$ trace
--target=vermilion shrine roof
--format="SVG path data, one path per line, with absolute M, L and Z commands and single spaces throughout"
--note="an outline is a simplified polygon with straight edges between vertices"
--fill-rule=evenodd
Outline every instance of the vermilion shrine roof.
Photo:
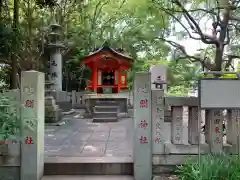
M 93 52 L 89 55 L 86 57 L 85 57 L 83 62 L 86 63 L 90 60 L 93 60 L 95 56 L 96 57 L 99 57 L 97 56 L 101 57 L 101 55 L 106 55 L 108 57 L 109 54 L 110 56 L 120 60 L 124 60 L 129 62 L 129 64 L 132 64 L 133 60 L 134 59 L 129 56 L 125 55 L 109 47 L 107 43 L 105 43 L 102 48 L 98 49 L 98 50 Z

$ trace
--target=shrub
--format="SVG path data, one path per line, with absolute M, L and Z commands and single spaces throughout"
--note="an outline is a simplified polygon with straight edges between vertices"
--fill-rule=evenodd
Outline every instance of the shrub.
M 17 108 L 10 99 L 4 96 L 0 95 L 0 139 L 7 139 L 12 137 L 16 137 L 20 130 L 20 123 L 19 119 L 17 115 Z
M 197 160 L 190 159 L 183 165 L 178 167 L 177 171 L 176 171 L 179 175 L 180 180 L 240 180 L 240 159 L 235 156 L 230 157 L 230 156 L 223 154 L 210 154 L 208 155 L 202 155 L 200 159 L 200 163 L 199 164 Z

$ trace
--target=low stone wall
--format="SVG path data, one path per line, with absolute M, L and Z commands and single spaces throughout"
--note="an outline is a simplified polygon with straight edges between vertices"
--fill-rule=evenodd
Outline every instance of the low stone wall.
M 0 145 L 0 180 L 8 180 L 6 179 L 20 180 L 20 159 L 21 161 L 20 154 L 20 144 L 3 144 L 5 145 Z
M 198 104 L 199 106 L 198 97 L 182 97 L 166 96 L 163 89 L 159 89 L 151 90 L 151 85 L 149 84 L 150 74 L 148 73 L 137 73 L 134 86 L 135 91 L 134 98 L 134 118 L 135 124 L 134 135 L 134 168 L 138 178 L 143 177 L 146 179 L 150 179 L 152 174 L 156 174 L 170 170 L 177 165 L 183 164 L 188 158 L 197 158 L 198 154 L 205 155 L 212 153 L 220 153 L 224 152 L 228 154 L 239 154 L 237 144 L 240 144 L 240 140 L 236 137 L 240 132 L 240 126 L 237 124 L 240 119 L 240 110 L 229 109 L 226 114 L 224 109 L 206 109 L 199 111 Z M 223 122 L 226 121 L 226 136 L 223 130 Z M 201 126 L 205 123 L 205 131 L 201 132 Z
M 234 118 L 240 118 L 236 111 L 237 110 L 228 110 L 228 113 L 224 117 L 223 110 L 201 110 L 201 116 L 198 115 L 198 97 L 165 97 L 164 99 L 165 103 L 164 122 L 162 130 L 162 134 L 164 135 L 163 150 L 157 154 L 153 154 L 153 173 L 159 173 L 171 170 L 171 168 L 177 165 L 183 164 L 188 158 L 198 158 L 199 149 L 201 154 L 215 153 L 224 152 L 228 154 L 238 154 L 237 141 L 237 133 L 239 133 L 240 129 L 237 129 L 236 121 L 233 121 Z M 224 119 L 227 123 L 227 129 L 226 136 L 223 135 L 222 124 Z M 201 121 L 206 126 L 205 133 L 203 132 L 199 133 L 200 129 L 199 129 Z M 199 134 L 200 136 L 200 149 L 199 146 Z M 168 106 L 171 110 L 165 110 Z

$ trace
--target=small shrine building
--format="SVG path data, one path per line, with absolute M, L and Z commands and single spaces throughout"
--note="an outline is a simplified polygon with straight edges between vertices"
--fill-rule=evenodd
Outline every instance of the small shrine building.
M 111 48 L 105 43 L 103 47 L 84 58 L 83 63 L 85 65 L 90 68 L 92 72 L 91 75 L 91 80 L 89 84 L 87 85 L 87 89 L 96 93 L 101 94 L 107 94 L 118 93 L 122 90 L 127 90 L 128 88 L 127 75 L 127 70 L 128 70 L 132 67 L 133 63 L 133 59 L 130 57 L 122 54 L 118 52 Z

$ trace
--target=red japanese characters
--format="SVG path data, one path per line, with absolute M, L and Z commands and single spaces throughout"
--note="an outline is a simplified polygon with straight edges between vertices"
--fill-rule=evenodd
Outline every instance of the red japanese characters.
M 28 108 L 34 108 L 34 100 L 26 100 L 24 104 L 25 107 Z
M 146 120 L 141 120 L 139 126 L 140 128 L 144 128 L 145 129 L 146 128 L 148 124 Z
M 33 140 L 31 136 L 27 136 L 25 140 L 25 144 L 33 144 Z
M 141 100 L 140 103 L 140 108 L 148 108 L 148 100 L 146 98 L 145 100 Z
M 139 140 L 140 140 L 140 144 L 147 144 L 148 142 L 147 141 L 147 137 L 145 136 L 141 136 Z
M 154 140 L 155 143 L 161 143 L 162 142 L 160 137 L 156 137 Z
M 218 127 L 216 127 L 215 130 L 216 133 L 220 133 L 220 128 Z

